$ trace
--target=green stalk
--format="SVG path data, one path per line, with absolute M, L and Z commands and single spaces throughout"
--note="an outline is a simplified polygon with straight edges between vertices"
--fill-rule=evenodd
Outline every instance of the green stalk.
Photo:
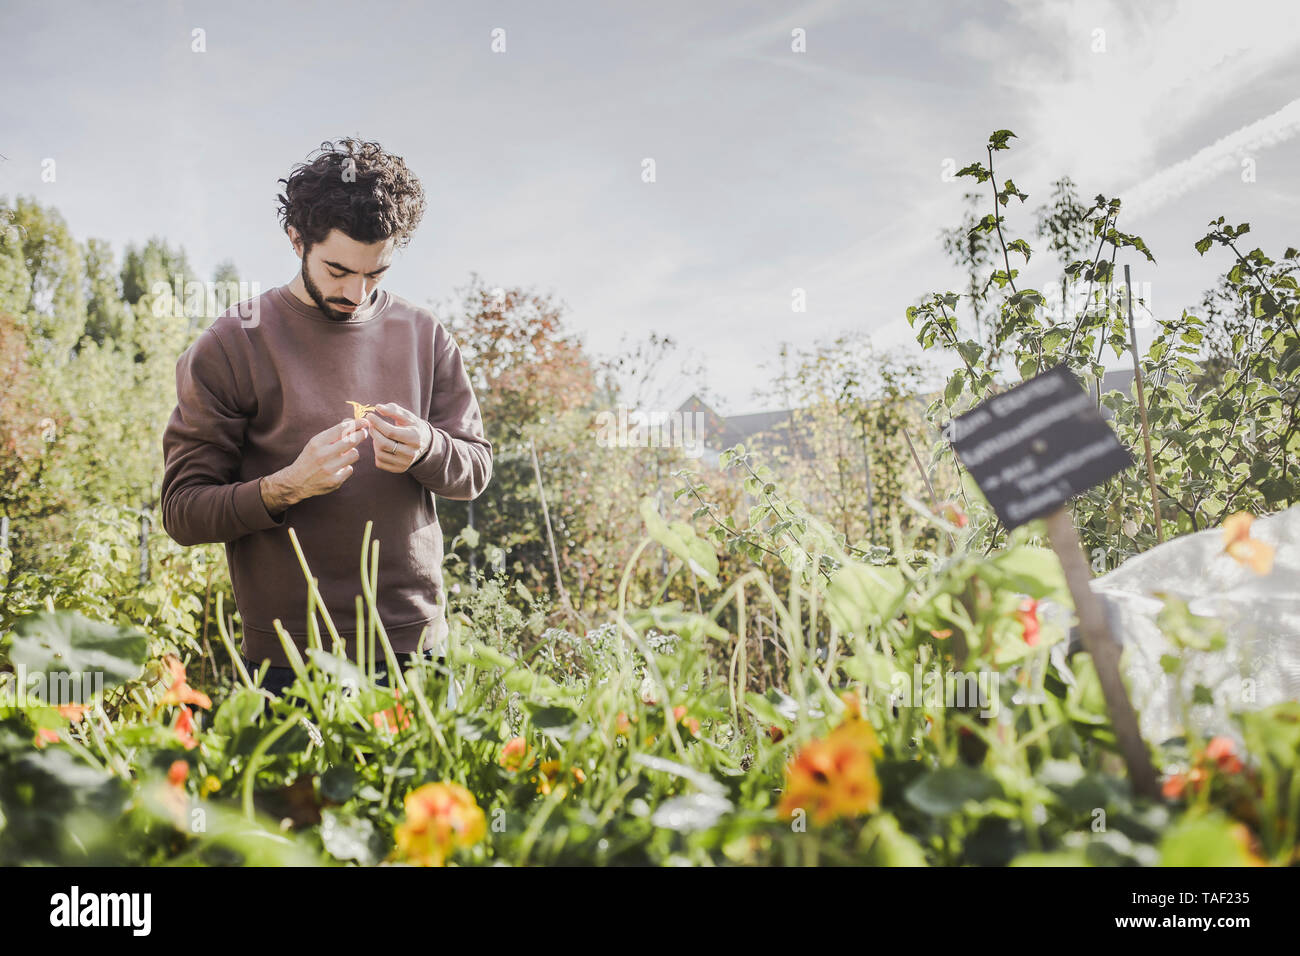
M 323 707 L 317 693 L 315 682 L 309 679 L 301 655 L 291 637 L 277 618 L 273 623 L 282 646 L 296 677 L 302 682 L 312 708 L 313 713 L 317 720 L 323 722 Z
M 383 626 L 379 616 L 377 602 L 377 587 L 379 547 L 379 541 L 371 543 L 371 574 L 368 582 L 369 586 L 367 597 L 369 606 L 368 643 L 368 664 L 371 669 L 371 679 L 373 683 L 377 673 L 376 631 L 381 630 Z
M 288 533 L 310 589 L 314 594 L 316 602 L 319 607 L 327 628 L 335 644 L 340 643 L 340 639 L 324 601 L 316 585 L 316 580 L 311 574 L 294 529 L 290 526 Z
M 254 820 L 253 795 L 256 771 L 261 760 L 270 746 L 297 724 L 301 717 L 305 716 L 305 712 L 300 708 L 295 708 L 286 718 L 284 722 L 267 734 L 259 743 L 250 756 L 242 784 L 242 806 L 245 817 L 250 821 Z
M 315 609 L 316 605 L 315 598 L 317 591 L 318 579 L 314 577 L 309 579 L 308 596 L 307 619 L 307 630 L 308 648 L 323 650 L 320 639 L 318 623 L 316 618 Z
M 249 689 L 257 689 L 257 685 L 252 681 L 242 660 L 242 655 L 236 652 L 233 643 L 226 630 L 224 616 L 222 608 L 223 604 L 222 592 L 218 590 L 216 598 L 216 609 L 218 632 L 224 646 L 227 651 L 240 678 Z
M 402 692 L 412 692 L 422 715 L 443 752 L 450 759 L 449 748 L 434 717 L 433 712 L 421 687 L 408 684 L 397 663 L 396 656 L 380 621 L 378 631 L 386 657 L 390 678 Z M 365 598 L 371 609 L 371 620 L 376 622 L 374 581 L 366 576 L 363 565 L 362 587 Z M 372 566 L 376 578 L 378 569 L 378 551 L 379 541 L 374 543 L 374 558 Z M 372 665 L 370 675 L 372 684 L 375 678 Z M 372 651 L 370 656 L 372 663 L 374 658 L 372 633 Z M 358 604 L 358 614 L 360 617 L 360 604 Z M 366 530 L 368 539 L 369 522 Z
M 364 603 L 361 595 L 357 595 L 355 599 L 356 613 L 355 650 L 357 667 L 364 673 L 365 668 L 364 653 L 364 647 L 360 637 L 364 630 Z

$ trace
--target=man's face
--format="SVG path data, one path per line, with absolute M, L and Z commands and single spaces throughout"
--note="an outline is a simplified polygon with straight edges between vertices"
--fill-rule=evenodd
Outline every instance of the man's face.
M 347 320 L 355 311 L 369 308 L 377 288 L 390 265 L 394 254 L 395 240 L 391 239 L 369 244 L 358 242 L 337 229 L 332 229 L 323 241 L 313 246 L 303 256 L 303 242 L 296 229 L 290 228 L 290 235 L 295 249 L 302 258 L 301 278 L 308 294 L 326 317 L 336 321 Z

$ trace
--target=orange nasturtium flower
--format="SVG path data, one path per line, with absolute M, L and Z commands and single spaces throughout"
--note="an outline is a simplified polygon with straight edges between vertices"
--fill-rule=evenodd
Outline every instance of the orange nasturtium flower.
M 195 724 L 192 712 L 188 706 L 182 704 L 179 709 L 179 713 L 173 725 L 177 737 L 185 748 L 189 750 L 197 746 L 197 742 L 193 735 Z
M 394 708 L 377 712 L 370 715 L 372 723 L 378 728 L 387 732 L 392 733 L 400 729 L 408 729 L 411 721 L 410 712 L 399 703 L 395 703 Z
M 172 681 L 169 687 L 160 699 L 159 705 L 178 705 L 191 704 L 206 709 L 211 708 L 211 701 L 207 694 L 196 691 L 188 684 L 184 665 L 175 655 L 169 654 L 163 658 L 171 673 Z
M 1036 646 L 1039 640 L 1040 630 L 1040 624 L 1038 616 L 1038 600 L 1026 598 L 1021 603 L 1016 613 L 1017 618 L 1023 627 L 1023 638 L 1028 646 Z
M 618 736 L 630 737 L 631 725 L 638 719 L 634 716 L 630 718 L 625 711 L 620 711 L 616 717 L 615 734 Z
M 80 722 L 84 717 L 88 706 L 80 704 L 57 705 L 56 709 L 61 716 L 73 722 Z M 49 728 L 39 728 L 32 741 L 39 750 L 47 743 L 57 742 L 61 739 L 59 731 Z
M 1245 765 L 1236 752 L 1235 745 L 1230 737 L 1219 735 L 1210 740 L 1197 763 L 1188 771 L 1174 773 L 1167 778 L 1162 787 L 1162 793 L 1169 800 L 1182 798 L 1189 783 L 1194 792 L 1199 792 L 1207 780 L 1211 770 L 1226 774 L 1239 774 L 1245 769 Z
M 1207 745 L 1205 752 L 1205 758 L 1214 762 L 1219 770 L 1226 773 L 1239 773 L 1243 768 L 1243 764 L 1235 751 L 1235 745 L 1231 738 L 1223 735 L 1219 735 L 1211 739 Z
M 189 764 L 184 760 L 177 759 L 170 765 L 167 776 L 170 784 L 175 787 L 182 787 L 189 771 Z
M 483 839 L 486 833 L 485 815 L 470 792 L 459 783 L 440 782 L 426 784 L 408 793 L 404 799 L 406 818 L 394 830 L 396 850 L 406 861 L 423 866 L 442 866 L 456 848 L 468 848 Z
M 79 722 L 83 719 L 87 708 L 85 704 L 67 704 L 65 705 L 59 705 L 57 709 L 60 715 L 74 723 Z
M 503 745 L 499 759 L 500 765 L 510 772 L 514 773 L 532 766 L 534 760 L 529 752 L 529 747 L 524 737 L 516 736 L 508 741 Z
M 793 818 L 798 810 L 805 810 L 815 825 L 824 825 L 842 817 L 852 817 L 879 809 L 882 788 L 875 771 L 874 760 L 882 751 L 870 722 L 851 715 L 824 737 L 807 743 L 786 765 L 786 785 L 777 812 L 787 818 Z
M 1250 529 L 1255 517 L 1247 512 L 1239 512 L 1227 518 L 1222 525 L 1225 545 L 1224 551 L 1244 566 L 1261 575 L 1266 575 L 1271 572 L 1274 558 L 1274 549 L 1272 545 L 1254 538 L 1250 537 Z
M 673 715 L 675 720 L 687 728 L 693 736 L 698 737 L 699 735 L 700 724 L 697 718 L 686 716 L 687 708 L 683 705 L 674 706 Z
M 353 406 L 354 421 L 363 419 L 366 413 L 377 409 L 377 405 L 366 404 L 349 400 L 347 403 Z
M 548 760 L 540 763 L 536 777 L 538 792 L 545 796 L 551 793 L 561 775 L 561 763 L 557 760 Z M 585 774 L 579 767 L 574 767 L 570 769 L 576 782 L 580 783 L 585 782 Z

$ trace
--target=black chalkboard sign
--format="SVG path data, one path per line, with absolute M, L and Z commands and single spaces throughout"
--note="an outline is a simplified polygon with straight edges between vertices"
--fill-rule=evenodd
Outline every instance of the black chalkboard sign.
M 963 465 L 967 467 L 1003 523 L 1010 529 L 1048 514 L 1073 497 L 1136 463 L 1101 415 L 1080 381 L 1065 365 L 1059 365 L 988 400 L 950 422 L 946 433 Z

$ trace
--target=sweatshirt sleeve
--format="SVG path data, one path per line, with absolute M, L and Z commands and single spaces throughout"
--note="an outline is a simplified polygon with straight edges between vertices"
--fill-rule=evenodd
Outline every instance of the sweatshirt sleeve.
M 406 472 L 436 495 L 451 500 L 472 500 L 482 494 L 490 480 L 493 468 L 492 443 L 486 439 L 480 409 L 458 346 L 439 322 L 435 334 L 435 363 L 430 418 L 433 434 L 431 446 Z
M 176 367 L 177 404 L 163 434 L 164 474 L 161 491 L 162 521 L 167 534 L 182 546 L 228 542 L 255 531 L 286 527 L 287 512 L 273 518 L 261 498 L 260 478 L 239 482 L 238 477 L 249 414 L 239 396 L 232 367 L 216 332 L 208 327 L 178 359 Z

